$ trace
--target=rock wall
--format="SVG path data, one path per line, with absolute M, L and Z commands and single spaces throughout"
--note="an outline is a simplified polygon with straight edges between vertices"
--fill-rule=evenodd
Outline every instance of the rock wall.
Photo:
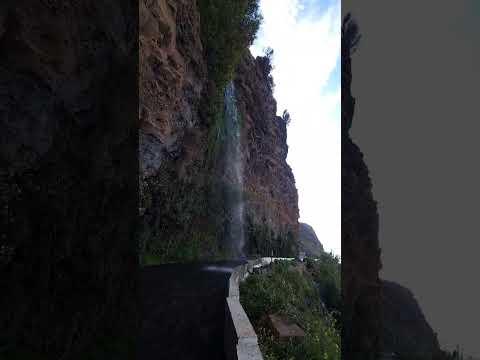
M 316 235 L 315 231 L 310 225 L 303 223 L 299 223 L 299 247 L 301 251 L 305 252 L 306 256 L 311 257 L 319 257 L 324 251 L 323 246 Z
M 208 257 L 227 256 L 223 241 L 229 216 L 227 199 L 231 190 L 223 179 L 225 139 L 220 138 L 218 123 L 209 118 L 208 99 L 217 85 L 208 70 L 208 52 L 202 44 L 201 20 L 197 1 L 141 0 L 140 5 L 140 123 L 141 198 L 140 213 L 142 217 L 141 246 L 156 261 L 180 261 Z M 292 172 L 286 161 L 287 152 L 285 123 L 276 114 L 276 104 L 266 76 L 246 47 L 235 76 L 237 103 L 242 119 L 242 139 L 246 208 L 246 230 L 248 234 L 247 252 L 266 255 L 295 252 L 295 241 L 298 231 L 298 201 Z
M 262 66 L 263 62 L 246 53 L 237 69 L 235 84 L 237 91 L 237 102 L 242 118 L 243 131 L 242 135 L 243 139 L 244 167 L 247 226 L 249 231 L 249 252 L 264 255 L 271 255 L 272 251 L 276 255 L 286 254 L 295 255 L 297 250 L 299 208 L 298 207 L 298 195 L 292 170 L 286 161 L 288 150 L 286 125 L 282 118 L 277 116 L 277 106 L 269 82 L 268 75 Z
M 142 177 L 153 176 L 165 163 L 179 158 L 186 151 L 185 138 L 189 130 L 199 126 L 198 106 L 206 78 L 206 67 L 200 35 L 200 20 L 195 1 L 177 0 L 141 0 L 139 4 L 140 8 L 140 34 L 139 38 L 140 48 L 140 152 Z
M 141 217 L 140 244 L 142 252 L 148 252 L 156 262 L 190 259 L 209 251 L 205 243 L 211 244 L 202 225 L 206 222 L 204 206 L 207 202 L 204 160 L 208 129 L 201 124 L 199 110 L 202 97 L 207 81 L 207 66 L 200 31 L 200 18 L 196 1 L 184 0 L 140 0 L 140 10 L 140 75 L 139 84 L 140 148 L 139 152 L 140 172 L 140 213 Z

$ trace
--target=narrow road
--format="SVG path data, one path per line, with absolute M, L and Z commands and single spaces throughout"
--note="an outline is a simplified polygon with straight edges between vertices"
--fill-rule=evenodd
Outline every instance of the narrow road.
M 194 360 L 198 359 L 223 360 L 225 311 L 225 298 L 227 297 L 228 281 L 233 268 L 243 262 L 216 262 L 218 263 L 173 264 L 145 267 L 142 271 L 141 285 L 142 307 L 142 324 L 138 348 L 138 360 Z

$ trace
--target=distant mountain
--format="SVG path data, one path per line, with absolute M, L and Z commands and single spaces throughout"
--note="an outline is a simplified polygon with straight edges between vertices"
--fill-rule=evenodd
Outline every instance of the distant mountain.
M 313 228 L 309 225 L 305 223 L 299 223 L 299 247 L 300 251 L 306 252 L 306 256 L 320 256 L 324 251 L 323 246 L 319 240 Z
M 408 358 L 415 356 L 424 359 L 429 359 L 438 358 L 441 351 L 436 334 L 428 323 L 419 305 L 412 292 L 408 289 L 396 283 L 383 280 L 382 287 L 383 340 L 382 338 L 383 351 L 394 352 Z

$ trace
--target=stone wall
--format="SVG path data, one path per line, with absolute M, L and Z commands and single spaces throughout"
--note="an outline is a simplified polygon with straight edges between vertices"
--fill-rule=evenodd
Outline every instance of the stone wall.
M 145 267 L 142 272 L 141 282 L 142 318 L 137 358 L 142 359 L 157 358 L 182 360 L 201 359 L 224 360 L 225 301 L 228 295 L 228 290 L 230 274 L 237 263 L 205 263 L 203 264 L 171 264 Z

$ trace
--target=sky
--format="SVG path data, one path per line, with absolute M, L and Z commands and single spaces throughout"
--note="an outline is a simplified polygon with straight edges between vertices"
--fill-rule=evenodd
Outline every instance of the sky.
M 363 36 L 358 50 L 353 57 L 353 76 L 352 91 L 357 103 L 351 132 L 353 139 L 363 151 L 372 178 L 374 198 L 378 201 L 380 221 L 379 234 L 383 267 L 381 274 L 383 278 L 395 281 L 411 289 L 444 348 L 452 348 L 457 344 L 464 347 L 466 353 L 480 358 L 480 313 L 479 258 L 480 250 L 478 235 L 480 192 L 480 170 L 478 163 L 480 123 L 478 119 L 478 85 L 480 81 L 479 2 L 475 0 L 441 1 L 415 1 L 411 0 L 380 2 L 345 0 L 342 4 L 342 11 L 352 11 Z
M 287 160 L 293 171 L 299 196 L 300 221 L 307 223 L 313 227 L 325 250 L 341 256 L 341 157 L 340 118 L 341 114 L 340 35 L 341 12 L 339 0 L 260 0 L 260 7 L 264 20 L 251 51 L 254 56 L 264 55 L 264 48 L 270 47 L 274 50 L 272 75 L 275 83 L 274 95 L 277 101 L 277 111 L 280 116 L 286 108 L 291 116 L 291 122 L 287 129 L 287 141 L 289 148 Z

